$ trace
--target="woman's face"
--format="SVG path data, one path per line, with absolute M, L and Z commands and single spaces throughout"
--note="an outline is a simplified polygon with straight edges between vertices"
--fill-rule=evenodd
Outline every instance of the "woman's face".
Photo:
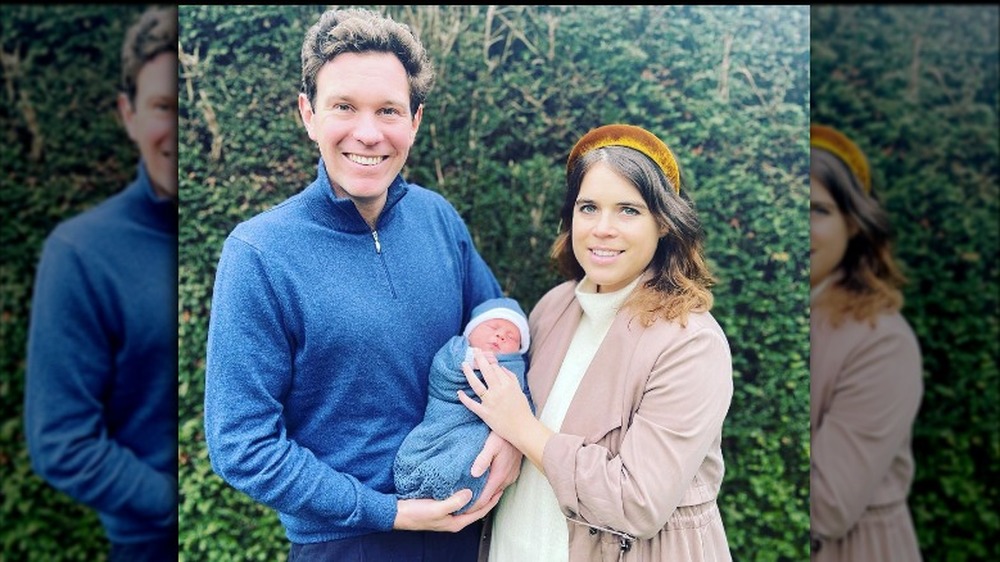
M 636 187 L 603 163 L 598 163 L 587 172 L 583 179 L 574 210 L 572 229 L 572 242 L 574 254 L 589 279 L 597 285 L 599 292 L 613 292 L 626 286 L 644 272 L 652 259 L 660 236 L 657 223 Z
M 810 201 L 811 251 L 811 269 L 810 282 L 813 287 L 820 283 L 838 268 L 845 254 L 852 231 L 850 226 L 825 185 L 811 176 L 810 181 L 811 197 Z

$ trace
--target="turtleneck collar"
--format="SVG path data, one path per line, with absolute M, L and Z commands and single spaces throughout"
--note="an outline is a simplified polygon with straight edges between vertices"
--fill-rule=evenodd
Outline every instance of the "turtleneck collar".
M 575 289 L 576 297 L 585 315 L 597 322 L 610 321 L 615 315 L 645 275 L 640 275 L 626 286 L 616 291 L 608 293 L 597 293 L 595 283 L 585 276 L 577 285 Z
M 132 183 L 126 188 L 125 195 L 140 211 L 135 218 L 153 228 L 167 233 L 174 234 L 178 233 L 178 205 L 175 199 L 161 196 L 156 192 L 150 180 L 144 161 L 140 159 L 137 167 L 136 176 Z
M 833 272 L 810 289 L 810 303 L 814 304 L 824 291 L 825 291 L 831 286 L 835 285 L 842 276 L 840 270 L 838 270 Z
M 319 199 L 325 215 L 329 215 L 332 220 L 330 226 L 340 231 L 356 233 L 368 233 L 372 230 L 361 215 L 353 201 L 347 197 L 339 197 L 334 190 L 326 169 L 324 161 L 320 158 L 317 167 L 317 178 L 309 190 L 312 199 Z M 392 220 L 395 214 L 395 206 L 408 191 L 408 185 L 401 174 L 397 174 L 387 191 L 386 201 L 375 225 L 380 228 Z

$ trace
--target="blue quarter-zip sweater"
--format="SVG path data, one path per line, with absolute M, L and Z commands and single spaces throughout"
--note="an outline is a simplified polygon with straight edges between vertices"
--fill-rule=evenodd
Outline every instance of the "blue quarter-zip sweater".
M 321 542 L 391 529 L 397 511 L 392 466 L 400 442 L 422 419 L 428 396 L 428 375 L 434 354 L 450 338 L 460 333 L 476 303 L 502 295 L 499 284 L 474 247 L 467 228 L 453 207 L 439 194 L 397 177 L 389 188 L 384 209 L 372 231 L 349 199 L 336 197 L 320 159 L 317 179 L 299 194 L 237 226 L 225 241 L 216 274 L 207 347 L 205 407 L 205 433 L 213 469 L 233 486 L 278 512 L 290 541 L 300 543 Z
M 177 210 L 175 202 L 157 198 L 141 161 L 136 179 L 123 190 L 97 206 L 57 226 L 45 241 L 36 275 L 29 330 L 24 405 L 26 439 L 33 469 L 53 486 L 96 510 L 111 542 L 128 543 L 177 535 Z

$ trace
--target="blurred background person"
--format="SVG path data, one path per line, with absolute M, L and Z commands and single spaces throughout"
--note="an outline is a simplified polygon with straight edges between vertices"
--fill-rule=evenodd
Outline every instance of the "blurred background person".
M 1000 560 L 997 475 L 1000 464 L 1000 372 L 998 262 L 1000 251 L 1000 180 L 1000 126 L 997 121 L 1000 97 L 1000 6 L 995 5 L 823 5 L 810 8 L 810 122 L 831 125 L 864 150 L 875 198 L 893 224 L 892 260 L 905 275 L 900 312 L 919 341 L 923 394 L 912 429 L 913 472 L 907 501 L 923 560 Z M 883 387 L 888 399 L 913 392 L 909 382 L 899 381 L 899 387 Z M 814 355 L 829 344 L 813 338 Z M 812 530 L 818 530 L 823 517 L 814 512 Z M 904 550 L 891 559 L 903 559 Z
M 871 191 L 871 176 L 866 158 L 854 143 L 831 127 L 812 125 L 810 177 L 811 254 L 811 506 L 812 560 L 843 561 L 919 561 L 921 557 L 907 502 L 914 473 L 914 461 L 911 448 L 912 428 L 923 393 L 921 353 L 914 331 L 899 312 L 904 300 L 899 288 L 904 281 L 891 253 L 889 220 Z
M 125 130 L 138 149 L 140 159 L 132 182 L 102 203 L 58 225 L 46 238 L 35 278 L 28 341 L 24 405 L 25 435 L 33 469 L 54 487 L 96 511 L 110 542 L 110 561 L 177 560 L 177 163 L 177 17 L 175 8 L 149 8 L 128 29 L 121 51 L 121 90 L 116 103 Z

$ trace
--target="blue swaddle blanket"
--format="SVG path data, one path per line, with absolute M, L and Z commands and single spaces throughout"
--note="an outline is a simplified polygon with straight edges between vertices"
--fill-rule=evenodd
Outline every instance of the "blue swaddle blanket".
M 459 401 L 455 391 L 462 389 L 468 394 L 472 393 L 461 367 L 463 362 L 472 362 L 468 340 L 463 336 L 454 336 L 435 355 L 429 377 L 429 396 L 424 418 L 406 437 L 397 453 L 394 464 L 394 476 L 397 496 L 402 499 L 431 498 L 438 500 L 446 499 L 460 489 L 469 488 L 473 493 L 472 500 L 455 513 L 462 513 L 479 498 L 490 471 L 474 479 L 470 472 L 475 458 L 481 451 L 490 431 L 486 423 Z M 496 355 L 498 362 L 517 376 L 522 389 L 526 389 L 524 356 L 518 353 Z

